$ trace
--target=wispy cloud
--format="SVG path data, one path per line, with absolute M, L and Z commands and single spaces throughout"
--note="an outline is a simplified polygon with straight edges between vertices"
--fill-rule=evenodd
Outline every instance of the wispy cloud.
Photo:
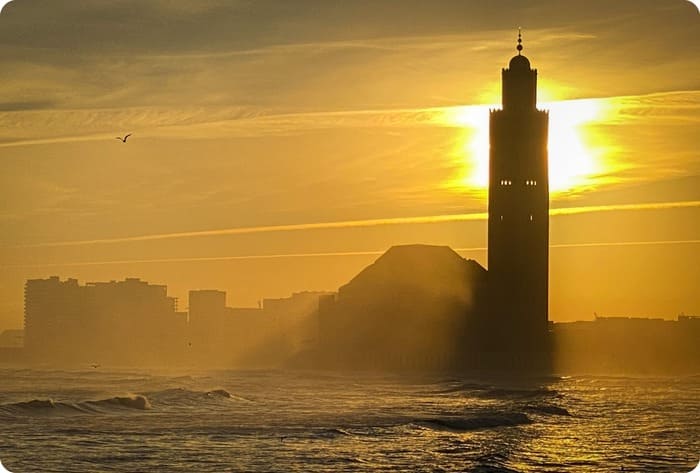
M 470 110 L 480 111 L 489 105 L 478 104 L 449 106 L 433 106 L 406 108 L 383 108 L 352 110 L 328 110 L 308 112 L 282 112 L 272 109 L 248 107 L 205 106 L 193 107 L 128 107 L 117 109 L 91 109 L 0 112 L 0 147 L 112 139 L 115 130 L 138 130 L 140 137 L 166 138 L 208 139 L 282 135 L 320 129 L 365 128 L 461 127 L 469 128 L 473 123 L 455 120 L 455 116 L 470 116 Z M 587 99 L 598 103 L 604 113 L 592 120 L 590 125 L 630 125 L 644 122 L 656 125 L 685 123 L 694 124 L 700 121 L 700 91 L 677 91 L 640 95 Z M 558 102 L 565 108 L 566 101 Z
M 640 95 L 622 96 L 607 98 L 606 115 L 604 122 L 610 124 L 636 124 L 640 122 L 653 122 L 657 126 L 667 124 L 673 124 L 677 125 L 681 123 L 696 124 L 700 121 L 700 90 L 688 90 Z

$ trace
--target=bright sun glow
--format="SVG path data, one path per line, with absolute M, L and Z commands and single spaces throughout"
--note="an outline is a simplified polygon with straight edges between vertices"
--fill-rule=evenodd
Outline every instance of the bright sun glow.
M 606 165 L 605 154 L 606 148 L 603 143 L 593 142 L 592 137 L 585 133 L 584 126 L 602 119 L 608 108 L 603 99 L 581 99 L 575 100 L 548 102 L 538 104 L 538 109 L 549 110 L 549 138 L 548 142 L 549 160 L 550 192 L 555 193 L 573 192 L 596 185 L 599 177 L 610 171 Z M 465 160 L 464 173 L 459 179 L 459 185 L 483 192 L 488 187 L 489 157 L 489 109 L 498 107 L 494 106 L 466 106 L 452 108 L 446 112 L 445 118 L 448 123 L 464 127 L 464 135 L 457 153 Z

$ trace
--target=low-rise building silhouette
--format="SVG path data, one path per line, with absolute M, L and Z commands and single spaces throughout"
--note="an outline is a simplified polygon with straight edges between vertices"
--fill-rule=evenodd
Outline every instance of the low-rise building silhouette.
M 179 346 L 175 299 L 167 296 L 167 287 L 162 285 L 152 285 L 135 278 L 128 278 L 123 281 L 91 282 L 81 287 L 76 279 L 61 281 L 56 275 L 47 279 L 28 280 L 25 287 L 25 313 L 26 353 L 32 359 L 47 362 L 72 362 L 77 363 L 106 362 L 129 365 L 155 362 L 174 356 Z
M 627 317 L 597 317 L 592 321 L 583 321 L 552 324 L 554 370 L 561 373 L 614 374 L 671 374 L 696 373 L 700 362 L 700 317 L 680 315 L 675 321 L 661 318 Z
M 80 341 L 85 341 L 84 333 L 87 329 L 87 303 L 83 289 L 75 278 L 62 281 L 55 275 L 47 279 L 35 279 L 26 281 L 24 294 L 25 306 L 24 320 L 25 334 L 25 350 L 31 357 L 46 357 L 50 354 L 57 357 L 60 353 L 66 356 L 71 355 L 65 351 L 71 346 L 77 349 Z
M 319 298 L 328 292 L 299 292 L 285 298 L 266 298 L 262 300 L 259 308 L 225 307 L 226 292 L 214 290 L 190 291 L 190 321 L 189 328 L 191 347 L 189 360 L 196 365 L 239 367 L 266 367 L 282 365 L 317 341 L 318 327 L 316 316 Z

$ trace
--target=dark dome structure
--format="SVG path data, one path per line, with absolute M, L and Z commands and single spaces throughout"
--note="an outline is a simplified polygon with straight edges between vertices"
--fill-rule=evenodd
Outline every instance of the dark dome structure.
M 509 65 L 509 69 L 514 70 L 530 70 L 530 63 L 528 59 L 524 56 L 519 54 L 513 57 L 510 61 Z

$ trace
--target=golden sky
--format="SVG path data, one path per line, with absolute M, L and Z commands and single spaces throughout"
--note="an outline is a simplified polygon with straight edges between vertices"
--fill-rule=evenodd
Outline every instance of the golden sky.
M 523 27 L 525 53 L 539 72 L 540 107 L 550 109 L 552 194 L 550 285 L 550 318 L 559 321 L 591 318 L 593 314 L 674 317 L 680 312 L 700 315 L 700 55 L 698 10 L 684 0 L 540 0 L 536 1 L 398 0 L 13 0 L 0 15 L 0 329 L 21 327 L 24 280 L 55 275 L 90 281 L 137 277 L 167 285 L 185 308 L 187 289 L 212 288 L 227 290 L 229 306 L 253 306 L 262 297 L 282 297 L 301 290 L 336 290 L 391 245 L 413 243 L 445 244 L 486 265 L 485 180 L 489 108 L 499 104 L 501 70 L 513 54 L 518 25 Z M 133 132 L 126 145 L 113 138 Z

